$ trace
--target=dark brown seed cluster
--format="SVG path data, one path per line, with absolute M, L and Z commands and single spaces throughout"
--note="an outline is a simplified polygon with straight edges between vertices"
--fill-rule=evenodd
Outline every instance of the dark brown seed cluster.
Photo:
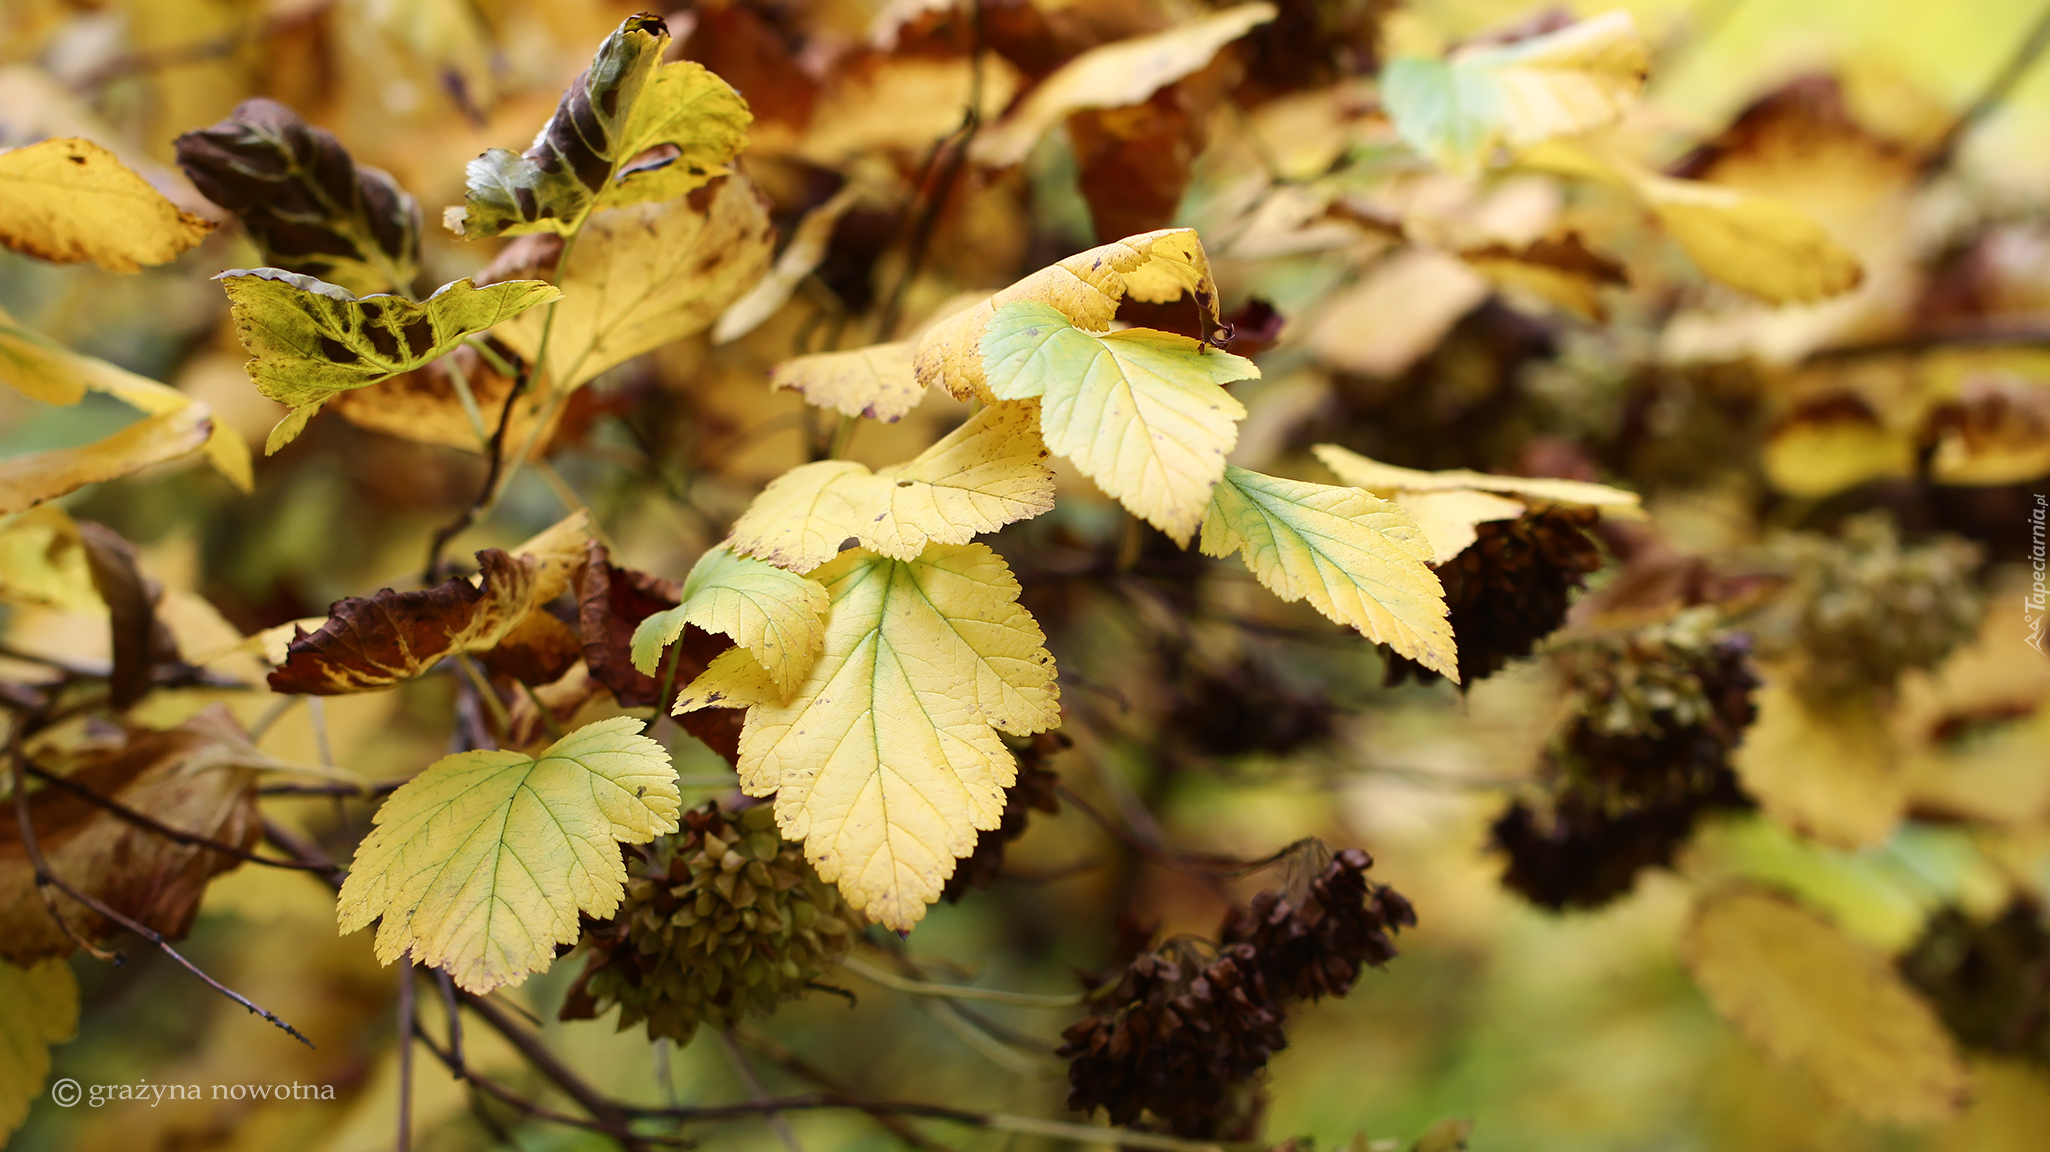
M 797 846 L 779 838 L 770 806 L 758 806 L 730 816 L 709 804 L 684 814 L 682 831 L 627 850 L 628 881 L 624 903 L 612 920 L 587 924 L 580 948 L 591 956 L 561 1010 L 562 1019 L 591 1019 L 618 1003 L 622 1030 L 644 1020 L 650 1037 L 687 1042 L 700 1024 L 725 1030 L 749 1014 L 767 1014 L 783 1001 L 803 994 L 816 978 L 839 962 L 853 942 L 860 917 L 845 905 L 835 887 L 818 879 Z
M 1571 596 L 1603 562 L 1599 547 L 1586 531 L 1600 518 L 1595 508 L 1554 506 L 1534 508 L 1516 519 L 1477 524 L 1477 539 L 1450 561 L 1434 569 L 1444 587 L 1451 628 L 1457 641 L 1461 683 L 1467 686 L 1498 671 L 1511 660 L 1529 655 L 1537 642 L 1564 623 Z M 1386 679 L 1390 687 L 1412 678 L 1421 684 L 1435 681 L 1439 675 L 1404 657 L 1390 655 Z
M 975 851 L 958 863 L 941 894 L 949 903 L 956 903 L 970 890 L 988 889 L 1003 872 L 1007 845 L 1024 834 L 1033 810 L 1051 814 L 1060 811 L 1056 792 L 1059 776 L 1043 764 L 1072 741 L 1056 732 L 1038 733 L 1017 757 L 1017 778 L 1006 794 L 1006 803 L 998 829 L 979 832 Z
M 1230 757 L 1258 753 L 1281 756 L 1330 739 L 1337 709 L 1329 699 L 1295 692 L 1270 671 L 1246 659 L 1220 674 L 1204 671 L 1190 677 L 1187 689 L 1171 712 L 1164 730 L 1196 751 L 1207 756 Z
M 1092 994 L 1097 1012 L 1065 1030 L 1060 1055 L 1071 1059 L 1069 1108 L 1086 1112 L 1102 1107 L 1116 1125 L 1132 1125 L 1148 1113 L 1177 1136 L 1211 1138 L 1247 1114 L 1247 1082 L 1263 1069 L 1271 1054 L 1286 1046 L 1282 1012 L 1269 993 L 1256 950 L 1249 944 L 1217 946 L 1184 938 L 1138 956 Z
M 1934 915 L 1916 944 L 1898 960 L 1903 975 L 1931 999 L 1950 1031 L 1967 1047 L 1992 1053 L 2021 1056 L 2041 1064 L 2050 1064 L 2050 929 L 2046 929 L 2042 909 L 2030 901 L 2017 900 L 1991 921 L 1979 922 L 1957 908 L 1947 908 Z
M 1621 635 L 1582 640 L 1560 647 L 1558 658 L 1577 694 L 1580 710 L 1547 749 L 1540 777 L 1547 794 L 1537 802 L 1516 801 L 1493 826 L 1493 844 L 1510 858 L 1503 882 L 1533 902 L 1552 909 L 1599 906 L 1630 891 L 1644 868 L 1668 865 L 1701 816 L 1713 810 L 1749 807 L 1727 760 L 1757 713 L 1751 697 L 1758 682 L 1746 665 L 1747 642 L 1717 629 L 1714 608 L 1690 609 L 1664 624 Z
M 1256 951 L 1269 987 L 1277 997 L 1316 1000 L 1328 995 L 1345 996 L 1367 963 L 1380 968 L 1398 954 L 1391 935 L 1416 923 L 1414 907 L 1394 889 L 1366 881 L 1372 858 L 1360 848 L 1349 848 L 1334 854 L 1318 840 L 1310 844 L 1322 849 L 1300 867 L 1291 859 L 1291 879 L 1286 889 L 1264 891 L 1228 919 L 1221 937 L 1226 944 L 1247 944 Z M 1329 862 L 1316 868 L 1317 857 Z

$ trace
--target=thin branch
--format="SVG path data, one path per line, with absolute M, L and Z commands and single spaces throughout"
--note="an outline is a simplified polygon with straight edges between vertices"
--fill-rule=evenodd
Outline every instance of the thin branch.
M 99 807 L 136 826 L 176 843 L 205 848 L 254 864 L 293 870 L 323 871 L 327 868 L 293 859 L 282 859 L 259 855 L 237 846 L 173 828 L 69 778 L 56 775 L 31 764 L 24 764 L 28 774 Z
M 496 1032 L 514 1046 L 535 1069 L 559 1088 L 598 1122 L 609 1127 L 601 1130 L 627 1132 L 628 1111 L 625 1106 L 604 1096 L 561 1062 L 535 1035 L 511 1021 L 497 1005 L 482 997 L 466 991 L 459 991 L 458 999 Z
M 1032 1134 L 1092 1145 L 1115 1145 L 1172 1152 L 1251 1152 L 1260 1148 L 1259 1144 L 1188 1139 L 1128 1129 L 976 1111 L 929 1103 L 857 1100 L 828 1092 L 808 1096 L 776 1098 L 767 1101 L 677 1108 L 629 1108 L 634 1115 L 670 1119 L 686 1123 L 726 1120 L 773 1111 L 844 1109 L 946 1120 L 986 1129 Z
M 811 1082 L 837 1096 L 850 1098 L 854 1094 L 829 1073 L 817 1067 L 774 1037 L 742 1023 L 733 1033 L 741 1042 L 791 1075 Z M 867 1111 L 868 1115 L 880 1126 L 906 1144 L 925 1152 L 954 1152 L 951 1148 L 932 1140 L 903 1118 L 884 1111 Z M 678 1106 L 673 1099 L 670 1106 Z
M 717 1039 L 735 1074 L 752 1099 L 758 1102 L 770 1100 L 770 1095 L 729 1031 L 716 1032 Z M 763 1114 L 764 1120 L 788 1152 L 805 1152 L 788 1122 L 780 1112 L 770 1111 Z
M 446 1014 L 451 1056 L 454 1066 L 460 1070 L 464 1065 L 462 1034 L 458 1000 L 451 976 L 444 968 L 433 969 Z
M 416 968 L 409 949 L 397 960 L 400 971 L 398 995 L 398 1091 L 396 1152 L 411 1152 L 412 1138 L 413 1041 L 418 1031 L 414 1008 Z
M 540 1120 L 582 1130 L 598 1132 L 610 1136 L 626 1148 L 637 1149 L 651 1145 L 686 1148 L 695 1146 L 695 1142 L 687 1139 L 635 1133 L 623 1123 L 588 1120 L 553 1111 L 537 1104 L 483 1076 L 456 1063 L 451 1053 L 436 1043 L 430 1035 L 416 1029 L 417 1040 L 460 1080 L 521 1112 Z
M 912 995 L 981 1001 L 1033 1008 L 1072 1008 L 1084 1003 L 1084 994 L 1056 995 L 1033 994 L 937 983 L 907 979 L 850 956 L 841 961 L 844 968 L 876 984 Z
M 25 724 L 17 724 L 9 742 L 9 760 L 13 779 L 14 799 L 24 850 L 33 867 L 35 882 L 40 890 L 54 886 L 79 903 L 149 941 L 209 986 L 312 1048 L 312 1042 L 292 1025 L 214 979 L 175 950 L 163 935 L 76 888 L 51 871 L 35 835 L 30 812 L 24 756 L 20 747 Z M 51 900 L 45 904 L 67 935 L 77 936 Z

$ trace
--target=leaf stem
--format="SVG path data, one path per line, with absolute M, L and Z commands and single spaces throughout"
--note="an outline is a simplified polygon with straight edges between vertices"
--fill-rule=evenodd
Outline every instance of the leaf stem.
M 503 735 L 509 735 L 511 730 L 511 717 L 503 701 L 480 669 L 467 653 L 457 652 L 450 657 L 468 680 Z M 555 731 L 552 715 L 545 708 L 541 710 L 551 730 Z

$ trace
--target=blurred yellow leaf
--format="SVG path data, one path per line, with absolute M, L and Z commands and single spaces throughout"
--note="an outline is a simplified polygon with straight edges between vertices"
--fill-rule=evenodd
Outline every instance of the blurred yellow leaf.
M 1753 697 L 1759 714 L 1731 758 L 1746 792 L 1755 797 L 1771 818 L 1827 844 L 1848 848 L 1880 843 L 1892 832 L 1904 813 L 1906 794 L 1899 758 L 1876 699 L 1863 693 L 1823 700 L 1810 699 L 1797 688 L 1798 679 L 1784 664 L 1759 669 L 1763 684 Z
M 61 508 L 47 503 L 12 517 L 0 525 L 0 602 L 75 611 L 100 611 L 104 604 L 94 587 L 77 526 Z
M 1276 17 L 1276 8 L 1268 2 L 1243 4 L 1196 18 L 1151 35 L 1122 40 L 1090 49 L 1073 59 L 1042 81 L 1010 116 L 977 136 L 970 152 L 979 163 L 1000 167 L 1020 163 L 1045 131 L 1071 113 L 1088 108 L 1119 108 L 1143 102 L 1157 90 L 1206 66 L 1223 46 Z
M 813 406 L 832 408 L 847 415 L 895 423 L 914 408 L 924 396 L 925 386 L 913 370 L 911 341 L 899 341 L 844 351 L 803 355 L 777 364 L 770 374 L 771 388 L 796 390 Z
M 382 918 L 376 938 L 377 957 L 387 966 L 410 953 L 412 962 L 444 969 L 465 990 L 481 994 L 549 968 L 557 947 L 578 939 L 581 913 L 604 919 L 617 909 L 627 876 L 618 843 L 642 843 L 676 829 L 681 801 L 668 751 L 641 734 L 642 721 L 617 716 L 577 729 L 534 757 L 511 751 L 470 751 L 442 758 L 394 792 L 373 817 L 375 826 L 358 848 L 337 904 L 340 931 L 346 936 Z
M 795 468 L 770 484 L 735 524 L 730 537 L 734 549 L 797 572 L 808 572 L 836 556 L 846 540 L 896 560 L 915 560 L 928 543 L 965 544 L 975 536 L 1051 510 L 1055 494 L 1052 472 L 1040 462 L 1048 453 L 1039 436 L 1039 404 L 1003 402 L 990 405 L 913 460 L 874 471 L 852 461 L 822 461 Z
M 826 254 L 838 220 L 858 201 L 861 187 L 850 181 L 826 202 L 806 213 L 794 229 L 790 240 L 769 271 L 746 294 L 723 310 L 713 328 L 713 343 L 722 344 L 740 338 L 774 315 L 789 299 L 800 283 L 816 269 Z
M 1428 566 L 1431 544 L 1408 514 L 1395 505 L 1356 488 L 1328 486 L 1278 478 L 1228 465 L 1214 490 L 1202 524 L 1201 551 L 1218 558 L 1238 552 L 1259 581 L 1287 603 L 1306 598 L 1322 614 L 1458 682 L 1459 678 L 1455 644 L 1440 583 Z
M 1017 602 L 1019 586 L 1002 560 L 983 545 L 931 545 L 915 562 L 896 561 L 861 550 L 848 551 L 813 575 L 832 595 L 823 656 L 788 703 L 760 702 L 750 708 L 741 740 L 739 769 L 743 791 L 758 796 L 774 795 L 778 825 L 785 837 L 804 842 L 807 859 L 859 910 L 886 927 L 907 931 L 924 916 L 957 863 L 975 847 L 977 830 L 997 828 L 1017 764 L 995 730 L 1027 735 L 1059 724 L 1055 671 L 1038 625 Z M 689 707 L 718 703 L 716 694 L 759 700 L 759 678 L 723 657 L 690 687 Z
M 1425 471 L 1384 464 L 1334 444 L 1319 444 L 1312 452 L 1346 483 L 1380 494 L 1440 492 L 1466 490 L 1501 493 L 1556 503 L 1628 510 L 1640 506 L 1640 496 L 1621 489 L 1584 481 L 1488 474 L 1464 469 Z
M 0 1138 L 11 1134 L 25 1119 L 31 1102 L 40 1094 L 50 1070 L 49 1046 L 71 1039 L 76 1032 L 79 1010 L 77 983 L 67 963 L 60 959 L 49 959 L 25 968 L 0 959 Z M 76 1098 L 63 1103 L 77 1104 Z
M 206 444 L 214 429 L 211 413 L 205 405 L 194 402 L 161 415 L 146 417 L 97 442 L 78 447 L 43 450 L 0 459 L 0 514 L 20 511 L 90 484 L 106 481 L 194 452 Z
M 1489 294 L 1488 280 L 1465 262 L 1441 252 L 1412 247 L 1372 266 L 1354 284 L 1325 300 L 1309 335 L 1310 346 L 1324 363 L 1345 371 L 1380 377 L 1398 376 L 1439 343 L 1461 317 L 1481 303 Z
M 1912 434 L 1889 426 L 1858 397 L 1842 394 L 1819 398 L 1796 408 L 1773 428 L 1762 447 L 1761 463 L 1774 488 L 1796 497 L 1819 498 L 1879 478 L 1912 476 L 1915 470 L 1915 444 Z
M 1721 186 L 1632 171 L 1629 179 L 1665 228 L 1707 276 L 1773 303 L 1806 303 L 1835 296 L 1859 286 L 1864 276 L 1858 259 L 1840 246 L 1817 220 L 1790 205 Z
M 180 210 L 106 149 L 83 138 L 58 138 L 0 153 L 0 242 L 17 251 L 60 263 L 92 262 L 114 272 L 137 272 L 141 266 L 165 263 L 200 242 L 214 226 L 211 222 Z
M 982 343 L 986 379 L 992 396 L 1000 400 L 1040 399 L 1040 429 L 1051 452 L 1065 456 L 1131 511 L 1184 545 L 1199 525 L 1246 411 L 1221 385 L 1260 376 L 1250 360 L 1216 350 L 1188 337 L 1136 327 L 1101 335 L 1075 327 L 1061 311 L 1048 304 L 1022 301 L 1003 305 L 988 323 Z
M 1520 148 L 1555 137 L 1580 133 L 1612 122 L 1635 101 L 1649 68 L 1649 52 L 1628 12 L 1616 11 L 1507 45 L 1483 45 L 1459 49 L 1442 61 L 1401 55 L 1389 61 L 1381 78 L 1383 100 L 1402 138 L 1441 166 L 1458 173 L 1474 173 L 1485 167 L 1498 143 Z
M 1929 1124 L 1956 1116 L 1967 1100 L 1970 1079 L 1954 1043 L 1930 1007 L 1905 984 L 1884 955 L 1843 935 L 1837 928 L 1783 898 L 1745 887 L 1713 891 L 1698 900 L 1681 946 L 1682 959 L 1709 1000 L 1735 1028 L 1777 1060 L 1802 1068 L 1829 1097 L 1866 1119 L 1903 1124 Z

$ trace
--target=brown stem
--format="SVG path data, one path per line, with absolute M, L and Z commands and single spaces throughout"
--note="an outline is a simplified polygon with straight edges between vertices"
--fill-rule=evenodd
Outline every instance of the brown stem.
M 53 774 L 32 764 L 23 766 L 28 774 L 106 810 L 123 820 L 177 843 L 205 848 L 245 861 L 266 866 L 293 870 L 322 871 L 334 867 L 331 863 L 325 867 L 294 859 L 282 859 L 258 855 L 243 848 L 173 828 L 71 779 Z

